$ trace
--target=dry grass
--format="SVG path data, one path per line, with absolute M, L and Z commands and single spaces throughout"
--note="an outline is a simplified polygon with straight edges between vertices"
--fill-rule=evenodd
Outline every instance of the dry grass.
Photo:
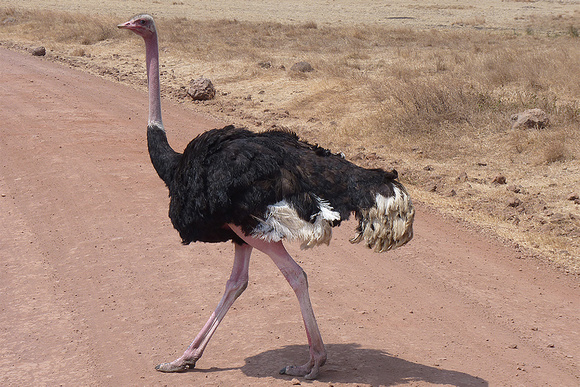
M 44 11 L 40 13 L 32 11 L 22 11 L 14 9 L 5 9 L 1 14 L 4 31 L 17 31 L 19 35 L 31 39 L 40 39 L 48 35 L 49 38 L 57 42 L 86 45 L 90 45 L 113 38 L 116 34 L 107 21 L 113 22 L 111 18 L 107 19 L 97 18 L 81 14 L 74 14 L 59 12 Z
M 164 66 L 162 73 L 165 95 L 179 95 L 178 88 L 200 74 L 210 77 L 221 93 L 216 100 L 195 107 L 259 130 L 275 125 L 289 126 L 308 139 L 357 157 L 360 151 L 377 155 L 372 161 L 360 156 L 358 162 L 398 167 L 419 198 L 495 230 L 499 234 L 548 256 L 570 270 L 580 270 L 580 234 L 566 231 L 579 227 L 580 207 L 565 200 L 566 193 L 580 188 L 580 83 L 571 80 L 580 79 L 580 41 L 578 37 L 580 14 L 573 18 L 547 18 L 539 21 L 550 25 L 549 31 L 539 32 L 530 27 L 525 31 L 491 31 L 469 28 L 429 31 L 380 27 L 324 27 L 311 22 L 294 25 L 275 23 L 252 23 L 229 20 L 203 22 L 180 18 L 158 20 Z M 144 86 L 143 49 L 137 37 L 116 30 L 117 19 L 50 12 L 0 10 L 0 40 L 29 45 L 45 45 L 56 54 L 73 57 L 76 64 Z M 542 130 L 510 130 L 509 115 L 530 108 L 542 108 L 550 117 L 550 126 Z M 490 184 L 496 174 L 505 174 L 509 184 L 522 187 L 518 194 Z M 289 71 L 291 64 L 303 60 L 310 62 L 316 71 L 306 74 Z M 506 208 L 505 199 L 517 195 L 526 204 L 518 209 Z M 550 220 L 549 212 L 566 215 L 555 223 Z M 438 185 L 435 193 L 425 192 L 424 187 Z M 531 240 L 530 235 L 541 235 L 541 245 Z M 466 25 L 485 24 L 485 20 L 474 20 Z

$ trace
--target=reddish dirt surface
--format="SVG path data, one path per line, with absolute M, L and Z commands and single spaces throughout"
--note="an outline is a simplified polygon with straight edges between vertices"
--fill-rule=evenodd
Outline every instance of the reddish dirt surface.
M 292 385 L 292 378 L 276 373 L 282 366 L 307 360 L 306 340 L 296 300 L 289 286 L 266 256 L 254 252 L 248 289 L 229 312 L 195 370 L 180 374 L 156 373 L 153 365 L 179 356 L 206 320 L 220 298 L 232 263 L 233 247 L 229 244 L 182 246 L 167 217 L 167 191 L 149 163 L 145 140 L 146 94 L 30 55 L 0 49 L 0 132 L 0 386 L 49 385 L 191 385 L 246 386 Z M 573 386 L 580 385 L 580 290 L 577 278 L 565 275 L 527 255 L 418 204 L 414 241 L 401 249 L 381 255 L 347 243 L 354 225 L 350 222 L 336 230 L 331 246 L 303 252 L 293 245 L 288 248 L 309 275 L 312 301 L 330 357 L 318 381 L 300 383 L 316 386 L 340 385 Z M 194 135 L 221 124 L 166 101 L 163 113 L 174 148 L 181 150 Z

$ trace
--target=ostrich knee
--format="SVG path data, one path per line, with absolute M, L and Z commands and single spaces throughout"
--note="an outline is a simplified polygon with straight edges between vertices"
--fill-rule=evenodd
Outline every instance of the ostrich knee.
M 248 285 L 248 277 L 243 278 L 231 278 L 226 282 L 225 297 L 231 297 L 235 300 L 245 291 Z

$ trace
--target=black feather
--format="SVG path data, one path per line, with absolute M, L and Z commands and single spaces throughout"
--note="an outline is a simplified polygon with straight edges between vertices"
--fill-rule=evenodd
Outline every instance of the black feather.
M 190 142 L 173 167 L 173 172 L 165 175 L 171 199 L 169 215 L 184 244 L 197 241 L 216 242 L 231 240 L 242 243 L 240 238 L 224 225 L 231 223 L 241 226 L 245 233 L 250 234 L 267 212 L 268 206 L 284 200 L 291 204 L 302 219 L 310 222 L 319 211 L 318 197 L 328 202 L 340 214 L 341 220 L 347 220 L 352 212 L 358 213 L 361 208 L 369 208 L 373 205 L 376 192 L 388 197 L 393 195 L 392 185 L 397 174 L 379 169 L 364 169 L 353 164 L 326 149 L 300 141 L 296 134 L 282 130 L 274 130 L 258 133 L 230 126 L 203 133 Z

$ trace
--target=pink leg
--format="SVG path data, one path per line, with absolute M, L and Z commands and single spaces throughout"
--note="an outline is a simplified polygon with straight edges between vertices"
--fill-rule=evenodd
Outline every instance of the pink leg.
M 156 366 L 156 370 L 163 372 L 178 372 L 193 368 L 197 360 L 202 356 L 203 352 L 212 336 L 229 309 L 235 301 L 247 287 L 248 281 L 249 260 L 252 251 L 252 247 L 248 245 L 241 245 L 235 244 L 235 255 L 234 262 L 230 278 L 227 282 L 224 294 L 217 307 L 205 325 L 181 357 L 169 363 L 163 363 Z
M 325 363 L 327 355 L 314 314 L 308 291 L 308 286 L 306 274 L 302 269 L 292 258 L 288 253 L 281 242 L 268 242 L 245 235 L 241 229 L 234 225 L 230 225 L 230 228 L 247 243 L 251 246 L 267 254 L 273 261 L 282 273 L 296 294 L 298 299 L 304 323 L 309 345 L 310 358 L 308 362 L 301 366 L 288 366 L 281 370 L 280 373 L 296 376 L 303 376 L 307 379 L 315 379 L 318 375 L 320 371 L 320 367 Z

